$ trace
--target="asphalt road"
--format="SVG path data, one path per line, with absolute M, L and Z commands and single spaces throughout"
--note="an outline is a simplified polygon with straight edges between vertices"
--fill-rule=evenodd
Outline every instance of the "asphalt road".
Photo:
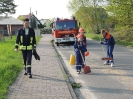
M 75 66 L 69 65 L 70 55 L 73 54 L 74 54 L 73 45 L 61 45 L 57 46 L 55 45 L 62 58 L 62 60 L 64 63 L 67 69 L 67 73 L 68 71 L 71 75 L 74 81 L 78 83 L 81 83 L 83 87 L 82 87 L 78 90 L 76 89 L 75 91 L 77 95 L 78 99 L 133 99 L 133 49 L 131 49 L 124 47 L 116 45 L 115 44 L 114 53 L 114 60 L 115 64 L 113 65 L 116 67 L 112 67 L 109 65 L 103 65 L 103 62 L 105 62 L 100 59 L 105 56 L 101 45 L 99 42 L 91 40 L 87 40 L 87 48 L 90 53 L 91 54 L 87 57 L 86 58 L 86 64 L 91 67 L 91 70 L 92 72 L 88 74 L 80 73 L 82 74 L 77 74 L 76 69 L 75 71 Z

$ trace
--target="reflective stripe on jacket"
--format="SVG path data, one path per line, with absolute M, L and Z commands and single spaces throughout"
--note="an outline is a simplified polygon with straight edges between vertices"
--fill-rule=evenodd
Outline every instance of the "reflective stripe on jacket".
M 22 27 L 22 29 L 18 30 L 18 32 L 16 40 L 15 48 L 18 49 L 18 45 L 20 45 L 20 49 L 23 50 L 32 50 L 34 46 L 35 49 L 36 45 L 36 42 L 35 33 L 33 29 L 31 28 L 29 28 L 29 32 L 26 36 L 25 31 Z

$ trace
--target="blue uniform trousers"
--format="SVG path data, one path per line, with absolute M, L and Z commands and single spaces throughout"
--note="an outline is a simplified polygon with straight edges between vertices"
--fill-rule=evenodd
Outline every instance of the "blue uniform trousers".
M 113 53 L 114 45 L 107 45 L 106 47 L 107 53 L 107 57 L 113 58 Z
M 75 53 L 76 59 L 76 70 L 78 71 L 79 70 L 80 72 L 81 68 L 84 68 L 84 65 L 81 54 L 77 53 Z M 82 53 L 84 59 L 84 55 L 82 51 Z

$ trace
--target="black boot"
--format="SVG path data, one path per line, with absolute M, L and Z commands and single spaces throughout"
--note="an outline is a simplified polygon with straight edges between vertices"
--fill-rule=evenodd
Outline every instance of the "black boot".
M 30 73 L 29 78 L 32 78 L 32 74 L 31 75 Z
M 30 75 L 31 73 L 31 67 L 27 67 L 27 74 Z
M 27 75 L 27 72 L 25 72 L 24 75 Z
M 31 67 L 27 67 L 27 72 L 29 76 L 29 78 L 32 78 L 31 69 Z

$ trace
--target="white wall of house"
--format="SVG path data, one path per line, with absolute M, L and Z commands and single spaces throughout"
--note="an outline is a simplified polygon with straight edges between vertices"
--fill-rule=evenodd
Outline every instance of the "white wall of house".
M 39 29 L 35 29 L 34 32 L 35 30 L 35 36 L 40 36 L 41 34 Z

